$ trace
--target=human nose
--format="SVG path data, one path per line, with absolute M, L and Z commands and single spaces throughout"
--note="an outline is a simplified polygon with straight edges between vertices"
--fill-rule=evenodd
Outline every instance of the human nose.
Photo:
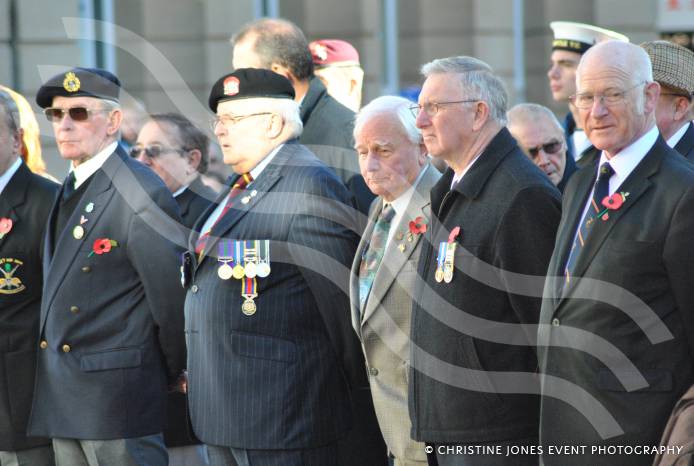
M 417 115 L 415 122 L 416 126 L 421 129 L 422 128 L 427 126 L 431 124 L 431 119 L 426 111 L 422 108 L 420 108 L 420 110 Z
M 600 95 L 594 95 L 592 104 L 590 108 L 589 107 L 592 117 L 599 117 L 603 116 L 607 114 L 607 107 L 604 101 L 604 96 Z
M 218 137 L 226 134 L 227 133 L 227 129 L 225 125 L 220 121 L 216 121 L 215 125 L 214 126 L 214 135 Z
M 552 64 L 549 68 L 547 72 L 547 75 L 549 79 L 558 79 L 558 68 L 559 67 L 554 64 Z

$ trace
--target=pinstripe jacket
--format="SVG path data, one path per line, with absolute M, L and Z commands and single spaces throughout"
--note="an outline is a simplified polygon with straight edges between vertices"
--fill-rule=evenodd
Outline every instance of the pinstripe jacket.
M 214 227 L 200 260 L 193 257 L 185 306 L 188 355 L 188 392 L 194 429 L 200 439 L 210 444 L 249 449 L 297 449 L 315 447 L 332 442 L 347 432 L 351 424 L 349 384 L 366 384 L 365 373 L 359 344 L 351 328 L 347 292 L 349 268 L 359 239 L 352 230 L 355 221 L 349 193 L 341 181 L 305 147 L 292 141 L 284 145 L 269 164 Z M 257 280 L 256 314 L 247 317 L 242 311 L 241 279 L 219 279 L 217 252 L 219 237 L 234 240 L 270 240 L 270 275 Z M 194 230 L 199 231 L 207 218 L 227 194 L 226 190 L 198 221 Z M 197 239 L 195 231 L 188 242 L 192 252 Z

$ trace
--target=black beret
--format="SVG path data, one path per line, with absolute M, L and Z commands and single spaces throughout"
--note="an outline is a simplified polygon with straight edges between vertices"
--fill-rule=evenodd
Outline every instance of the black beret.
M 110 100 L 118 102 L 121 84 L 119 79 L 114 75 L 106 70 L 95 68 L 84 68 L 78 67 L 52 77 L 42 85 L 38 91 L 36 98 L 37 104 L 42 108 L 51 107 L 53 98 L 57 96 L 68 97 L 92 97 Z
M 218 103 L 222 101 L 250 98 L 266 97 L 269 98 L 283 98 L 294 99 L 295 95 L 293 87 L 288 79 L 281 75 L 266 69 L 247 68 L 238 69 L 218 79 L 213 86 L 208 101 L 209 106 L 212 111 L 216 113 Z

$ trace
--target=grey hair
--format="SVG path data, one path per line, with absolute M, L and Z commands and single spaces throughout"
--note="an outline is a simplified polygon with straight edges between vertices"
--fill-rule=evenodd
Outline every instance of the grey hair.
M 490 116 L 497 122 L 502 125 L 506 123 L 506 114 L 508 102 L 508 95 L 504 85 L 500 78 L 494 74 L 493 69 L 486 63 L 476 58 L 467 56 L 456 56 L 446 58 L 436 59 L 422 66 L 421 73 L 426 77 L 435 74 L 444 74 L 448 73 L 455 74 L 459 77 L 461 87 L 466 98 L 475 98 L 486 102 L 490 109 Z
M 16 103 L 10 94 L 4 90 L 0 90 L 0 112 L 6 126 L 11 133 L 16 133 L 20 126 L 20 117 L 19 110 Z
M 416 105 L 411 101 L 405 98 L 397 96 L 381 96 L 371 101 L 356 114 L 354 130 L 354 138 L 362 129 L 364 124 L 377 115 L 388 114 L 398 121 L 403 131 L 410 141 L 415 144 L 421 144 L 423 141 L 420 130 L 415 126 L 416 119 L 409 107 Z
M 555 129 L 555 130 L 563 135 L 564 131 L 562 126 L 552 111 L 546 107 L 535 103 L 522 103 L 514 106 L 507 112 L 508 126 L 510 128 L 517 125 L 532 124 L 543 125 L 539 118 L 543 118 L 551 124 Z
M 279 114 L 283 119 L 285 125 L 288 129 L 290 138 L 297 138 L 303 133 L 303 124 L 300 115 L 300 105 L 295 100 L 284 98 L 262 98 L 254 98 L 254 108 L 258 112 L 271 112 Z

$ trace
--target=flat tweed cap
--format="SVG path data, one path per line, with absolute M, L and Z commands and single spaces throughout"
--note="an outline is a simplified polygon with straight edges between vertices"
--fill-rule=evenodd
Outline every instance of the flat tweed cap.
M 641 43 L 641 46 L 648 54 L 652 64 L 654 80 L 663 85 L 668 86 L 676 90 L 688 95 L 691 99 L 694 94 L 694 52 L 684 47 L 668 41 L 660 40 Z

